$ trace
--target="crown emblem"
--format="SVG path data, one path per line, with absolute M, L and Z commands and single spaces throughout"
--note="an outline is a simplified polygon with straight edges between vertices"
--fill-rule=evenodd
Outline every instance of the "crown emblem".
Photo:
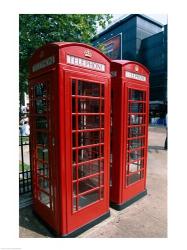
M 138 65 L 135 65 L 135 71 L 137 72 L 139 69 Z
M 85 56 L 90 58 L 91 56 L 92 58 L 92 54 L 90 50 L 85 50 L 84 53 Z

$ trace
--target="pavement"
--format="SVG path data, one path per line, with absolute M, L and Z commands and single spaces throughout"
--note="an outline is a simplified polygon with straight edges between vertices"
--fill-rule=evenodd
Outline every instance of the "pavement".
M 166 135 L 166 131 L 164 127 L 150 127 L 149 131 L 148 167 L 147 174 L 147 190 L 148 194 L 128 207 L 121 211 L 117 211 L 111 208 L 110 207 L 111 216 L 104 221 L 95 226 L 78 236 L 80 238 L 167 238 L 167 151 L 163 149 Z M 42 223 L 33 215 L 31 206 L 27 206 L 27 207 L 20 209 L 20 238 L 33 238 L 54 237 Z

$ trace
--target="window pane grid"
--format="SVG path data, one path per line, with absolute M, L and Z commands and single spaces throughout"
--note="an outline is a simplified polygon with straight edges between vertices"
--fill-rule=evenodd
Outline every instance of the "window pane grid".
M 104 148 L 104 88 L 103 84 L 85 82 L 73 79 L 72 82 L 72 173 L 73 177 L 72 186 L 73 191 L 72 194 L 73 212 L 75 212 L 86 206 L 95 202 L 101 198 L 101 187 L 103 191 L 103 178 L 104 174 L 103 170 Z
M 145 91 L 141 90 L 131 89 L 129 87 L 128 92 L 128 99 L 127 103 L 128 107 L 128 112 L 127 116 L 128 120 L 127 133 L 128 134 L 127 141 L 127 147 L 126 170 L 126 174 L 125 178 L 126 180 L 125 185 L 131 185 L 139 181 L 143 178 L 144 165 L 145 147 L 145 134 L 146 112 L 146 95 Z
M 53 210 L 53 204 L 54 200 L 53 193 L 53 189 L 51 181 L 51 172 L 49 167 L 51 163 L 48 150 L 49 150 L 49 146 L 51 139 L 51 135 L 50 130 L 51 132 L 50 115 L 51 109 L 50 104 L 49 85 L 47 81 L 42 83 L 36 83 L 34 86 L 34 97 L 31 102 L 33 114 L 32 113 L 33 120 L 33 124 L 34 130 L 36 134 L 36 145 L 34 157 L 36 166 L 36 180 L 37 199 L 42 203 L 49 208 Z
M 105 111 L 103 110 L 104 108 L 103 102 L 100 98 L 100 107 L 99 111 L 100 115 L 100 142 L 102 141 L 101 134 L 102 136 L 101 126 L 102 128 L 101 117 L 101 111 Z M 101 181 L 101 175 L 102 177 L 104 174 L 103 172 L 103 175 L 102 174 L 101 170 L 102 172 L 101 165 L 99 171 L 100 172 L 100 176 L 99 183 L 100 187 L 99 192 L 99 199 L 103 198 L 101 196 L 102 192 L 101 194 L 101 185 L 103 185 L 103 183 Z M 99 154 L 101 157 L 102 155 L 102 146 L 100 143 Z M 103 85 L 100 85 L 100 96 L 102 96 L 102 92 L 103 88 L 102 90 Z M 103 155 L 104 157 L 104 153 L 103 151 Z M 103 94 L 104 96 L 104 93 Z
M 76 93 L 76 99 L 75 99 L 76 101 L 75 105 L 76 109 L 75 108 L 76 112 L 76 131 L 78 131 L 79 127 L 79 122 L 77 112 L 78 114 L 78 96 L 77 98 L 78 94 L 78 82 L 76 79 L 75 87 L 76 91 L 75 95 Z M 76 179 L 78 180 L 79 176 L 79 171 L 77 163 L 78 165 L 78 151 L 79 153 L 78 146 L 78 132 L 76 132 Z M 76 210 L 78 210 L 79 202 L 79 196 L 78 198 L 79 190 L 79 182 L 77 181 L 76 186 L 76 191 L 77 189 L 76 196 L 77 196 L 76 199 Z

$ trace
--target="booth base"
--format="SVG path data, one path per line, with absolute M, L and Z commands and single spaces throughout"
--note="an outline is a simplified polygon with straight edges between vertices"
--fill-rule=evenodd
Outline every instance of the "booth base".
M 108 212 L 94 220 L 72 232 L 66 235 L 60 236 L 63 238 L 72 238 L 77 236 L 89 229 L 103 221 L 110 216 L 110 211 L 108 211 Z
M 116 210 L 120 211 L 121 210 L 129 206 L 133 203 L 135 202 L 146 195 L 147 195 L 147 188 L 146 190 L 140 193 L 136 196 L 129 200 L 121 204 L 117 204 L 112 202 L 110 202 L 110 206 Z
M 54 236 L 54 237 L 59 238 L 72 238 L 76 237 L 84 232 L 89 229 L 103 221 L 109 217 L 110 217 L 110 211 L 106 212 L 106 213 L 85 225 L 83 225 L 83 226 L 79 228 L 74 231 L 70 232 L 69 234 L 61 235 L 57 235 L 57 232 L 46 223 L 33 209 L 34 216 L 35 215 L 41 223 L 45 225 L 48 229 Z

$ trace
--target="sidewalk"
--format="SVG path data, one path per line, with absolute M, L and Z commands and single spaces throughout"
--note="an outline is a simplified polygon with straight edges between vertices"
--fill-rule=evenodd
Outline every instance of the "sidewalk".
M 165 128 L 150 127 L 149 130 L 149 142 L 148 165 L 147 188 L 148 194 L 144 197 L 135 203 L 121 211 L 117 211 L 110 208 L 111 214 L 109 218 L 92 228 L 80 235 L 79 238 L 146 238 L 162 238 L 167 237 L 167 151 L 163 150 L 166 132 L 165 133 Z M 20 237 L 36 238 L 45 237 L 53 237 L 49 231 L 34 217 L 30 206 L 20 210 Z

